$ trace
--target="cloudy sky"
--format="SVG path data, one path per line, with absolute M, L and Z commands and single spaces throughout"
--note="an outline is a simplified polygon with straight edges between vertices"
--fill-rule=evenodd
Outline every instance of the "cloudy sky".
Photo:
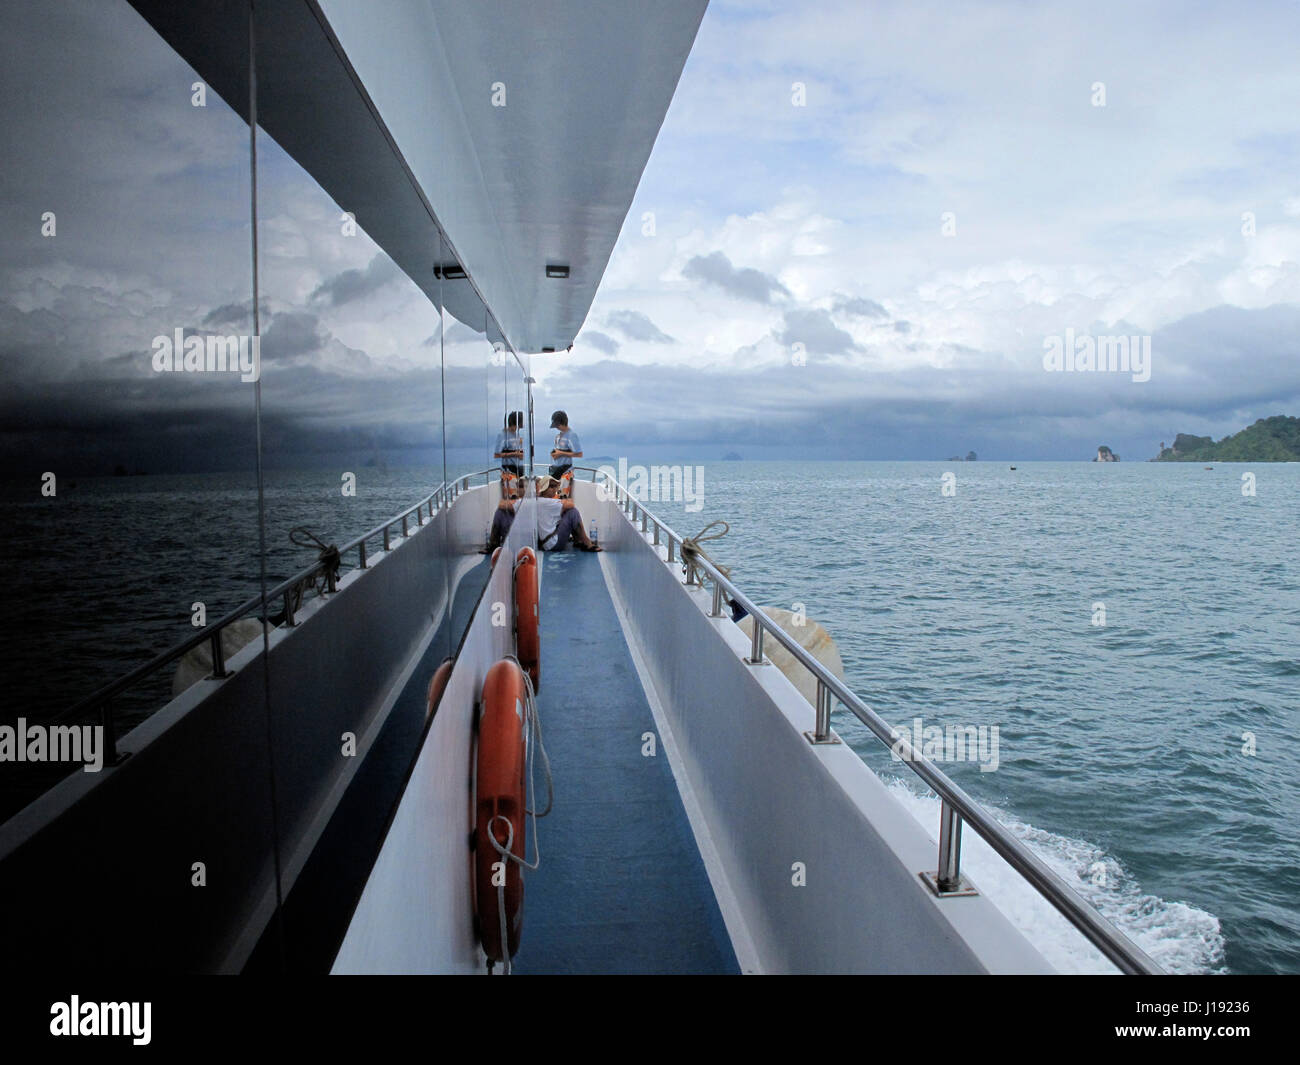
M 943 458 L 973 449 L 988 459 L 1086 459 L 1104 442 L 1127 459 L 1147 458 L 1179 431 L 1221 436 L 1274 413 L 1300 414 L 1300 8 L 1290 3 L 1097 5 L 712 2 L 598 295 L 572 353 L 532 357 L 539 411 L 565 407 L 592 454 L 712 459 L 731 449 L 748 457 Z M 7 4 L 0 58 L 6 164 L 0 183 L 0 222 L 8 238 L 0 272 L 0 361 L 6 381 L 0 451 L 11 466 L 65 453 L 75 465 L 118 459 L 148 469 L 243 466 L 252 430 L 248 388 L 152 373 L 149 340 L 174 328 L 236 331 L 248 317 L 247 131 L 219 99 L 193 108 L 190 71 L 124 3 L 35 6 Z M 260 171 L 265 439 L 283 462 L 316 463 L 362 453 L 396 462 L 426 459 L 435 445 L 446 377 L 450 444 L 469 457 L 503 409 L 522 405 L 504 367 L 484 380 L 490 348 L 464 325 L 447 326 L 445 374 L 440 371 L 438 314 L 364 235 L 341 234 L 337 207 L 273 144 L 262 146 Z M 1066 334 L 1150 336 L 1151 375 L 1045 371 L 1044 342 Z M 40 213 L 57 208 L 58 237 L 40 235 Z
M 653 440 L 728 441 L 747 456 L 768 443 L 860 457 L 940 458 L 972 448 L 991 458 L 1084 458 L 1105 442 L 1127 457 L 1146 458 L 1178 431 L 1223 435 L 1270 413 L 1300 414 L 1300 72 L 1295 60 L 1300 14 L 1295 4 L 744 4 L 713 1 L 583 335 L 569 363 L 534 359 L 535 374 L 554 395 L 574 394 L 570 407 L 601 411 L 599 396 L 619 396 L 631 425 L 651 425 Z M 1047 373 L 1043 367 L 1046 336 L 1150 335 L 1151 380 L 1110 373 Z M 805 86 L 806 106 L 795 106 L 795 83 Z M 642 235 L 646 212 L 654 215 L 654 236 Z M 1254 236 L 1242 234 L 1246 212 L 1254 215 Z

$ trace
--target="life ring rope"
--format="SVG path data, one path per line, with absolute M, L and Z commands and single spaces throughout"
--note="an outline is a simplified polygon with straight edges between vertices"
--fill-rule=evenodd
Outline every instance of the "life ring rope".
M 547 816 L 553 808 L 554 795 L 552 768 L 544 745 L 535 692 L 527 671 L 515 655 L 506 655 L 502 660 L 514 663 L 523 679 L 525 691 L 525 719 L 524 728 L 526 777 L 525 816 L 532 819 L 533 858 L 529 862 L 525 834 L 525 853 L 522 857 L 513 855 L 514 825 L 510 818 L 500 814 L 493 815 L 487 823 L 486 839 L 504 863 L 514 862 L 522 870 L 535 871 L 540 865 L 540 850 L 536 822 L 538 818 Z M 501 944 L 508 944 L 508 926 L 505 895 L 507 878 L 503 877 L 496 886 L 497 906 Z M 541 755 L 547 795 L 546 809 L 539 811 L 532 808 L 531 801 L 536 796 L 535 777 L 535 764 L 538 751 Z M 497 841 L 493 827 L 496 821 L 505 822 L 507 839 L 504 845 Z M 503 973 L 510 976 L 513 966 L 507 949 L 503 961 Z M 488 972 L 493 972 L 493 962 L 489 959 Z
M 507 857 L 524 868 L 534 872 L 539 866 L 540 860 L 536 827 L 536 820 L 549 814 L 553 807 L 553 779 L 551 766 L 542 738 L 541 724 L 534 691 L 526 669 L 515 655 L 506 655 L 504 659 L 519 665 L 525 683 L 526 699 L 525 741 L 526 745 L 527 787 L 525 813 L 533 819 L 533 836 L 534 859 L 531 863 L 510 853 Z M 538 750 L 541 755 L 547 792 L 547 807 L 539 812 L 529 807 L 527 801 L 535 796 L 535 760 Z M 500 849 L 493 834 L 489 832 L 488 837 L 493 846 Z M 497 814 L 493 820 L 503 815 Z

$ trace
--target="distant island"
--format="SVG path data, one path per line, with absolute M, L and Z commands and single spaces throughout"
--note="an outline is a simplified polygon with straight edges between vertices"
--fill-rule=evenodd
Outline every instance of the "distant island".
M 964 461 L 971 462 L 978 461 L 976 453 L 973 450 L 967 453 L 964 459 L 960 456 L 951 456 L 945 461 L 958 462 Z
M 722 461 L 743 461 L 741 456 L 737 452 L 729 451 L 722 456 Z
M 1279 415 L 1260 420 L 1236 434 L 1227 436 L 1216 443 L 1208 436 L 1196 436 L 1179 433 L 1171 448 L 1161 442 L 1159 455 L 1150 461 L 1195 462 L 1300 462 L 1300 418 Z
M 1098 449 L 1097 456 L 1091 461 L 1098 462 L 1116 462 L 1120 461 L 1120 456 L 1112 451 L 1108 446 L 1102 445 Z

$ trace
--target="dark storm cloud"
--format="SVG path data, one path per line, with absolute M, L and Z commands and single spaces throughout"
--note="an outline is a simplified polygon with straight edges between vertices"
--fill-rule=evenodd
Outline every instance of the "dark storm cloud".
M 352 269 L 346 270 L 322 282 L 311 295 L 311 301 L 326 300 L 333 306 L 339 306 L 365 297 L 404 276 L 394 262 L 386 255 L 380 253 L 375 255 L 365 269 Z
M 202 319 L 202 325 L 209 328 L 218 329 L 225 327 L 235 327 L 246 328 L 252 321 L 251 303 L 247 302 L 226 304 L 207 313 Z
M 682 271 L 684 277 L 712 284 L 739 298 L 765 304 L 771 303 L 773 295 L 790 296 L 789 292 L 777 279 L 754 268 L 736 268 L 722 251 L 718 251 L 706 256 L 695 256 L 687 262 Z
M 320 333 L 318 317 L 308 312 L 293 311 L 274 314 L 268 328 L 263 331 L 261 344 L 262 358 L 286 358 L 318 350 L 323 345 L 323 338 Z
M 586 330 L 578 337 L 578 343 L 588 345 L 608 355 L 616 354 L 620 346 L 617 340 L 601 332 L 593 330 Z
M 623 310 L 610 313 L 605 318 L 606 324 L 620 331 L 630 340 L 657 343 L 675 343 L 674 339 L 660 330 L 649 317 L 640 312 L 632 310 Z
M 883 318 L 888 317 L 888 313 L 882 305 L 869 299 L 859 297 L 855 298 L 842 297 L 837 299 L 832 308 L 832 313 L 844 313 L 857 317 Z
M 1045 373 L 1039 352 L 988 370 L 988 353 L 945 348 L 954 368 L 919 367 L 885 372 L 837 362 L 704 369 L 678 364 L 629 366 L 613 360 L 559 371 L 546 379 L 538 402 L 581 413 L 584 439 L 593 453 L 614 453 L 635 443 L 705 456 L 722 441 L 758 458 L 770 447 L 774 457 L 935 458 L 974 449 L 986 458 L 1087 458 L 1104 442 L 1128 459 L 1147 457 L 1178 431 L 1221 436 L 1274 413 L 1300 414 L 1300 362 L 1271 357 L 1300 333 L 1300 307 L 1280 306 L 1253 311 L 1222 307 L 1184 319 L 1153 335 L 1151 381 L 1136 384 L 1125 374 Z M 251 385 L 207 374 L 153 374 L 144 351 L 81 363 L 76 374 L 15 379 L 0 397 L 0 460 L 14 476 L 47 469 L 77 473 L 108 473 L 116 463 L 151 471 L 251 468 L 253 431 Z M 277 331 L 288 349 L 315 343 L 320 351 L 309 361 L 268 358 L 263 365 L 263 440 L 269 463 L 310 462 L 375 448 L 437 448 L 445 379 L 448 447 L 475 448 L 483 443 L 484 385 L 482 366 L 383 368 L 324 333 L 310 313 L 276 314 L 267 338 Z M 7 336 L 0 357 L 6 367 L 17 357 Z
M 796 343 L 802 343 L 808 353 L 830 355 L 841 354 L 857 349 L 852 336 L 835 325 L 827 311 L 811 309 L 787 310 L 784 315 L 784 327 L 776 336 L 781 343 L 788 347 Z

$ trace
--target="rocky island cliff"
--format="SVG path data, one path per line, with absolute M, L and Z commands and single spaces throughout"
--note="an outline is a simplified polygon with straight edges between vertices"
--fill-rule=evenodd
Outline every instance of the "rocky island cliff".
M 1171 448 L 1162 443 L 1159 455 L 1151 461 L 1221 462 L 1283 462 L 1300 461 L 1300 418 L 1278 415 L 1258 421 L 1246 429 L 1215 442 L 1209 437 L 1178 433 Z

